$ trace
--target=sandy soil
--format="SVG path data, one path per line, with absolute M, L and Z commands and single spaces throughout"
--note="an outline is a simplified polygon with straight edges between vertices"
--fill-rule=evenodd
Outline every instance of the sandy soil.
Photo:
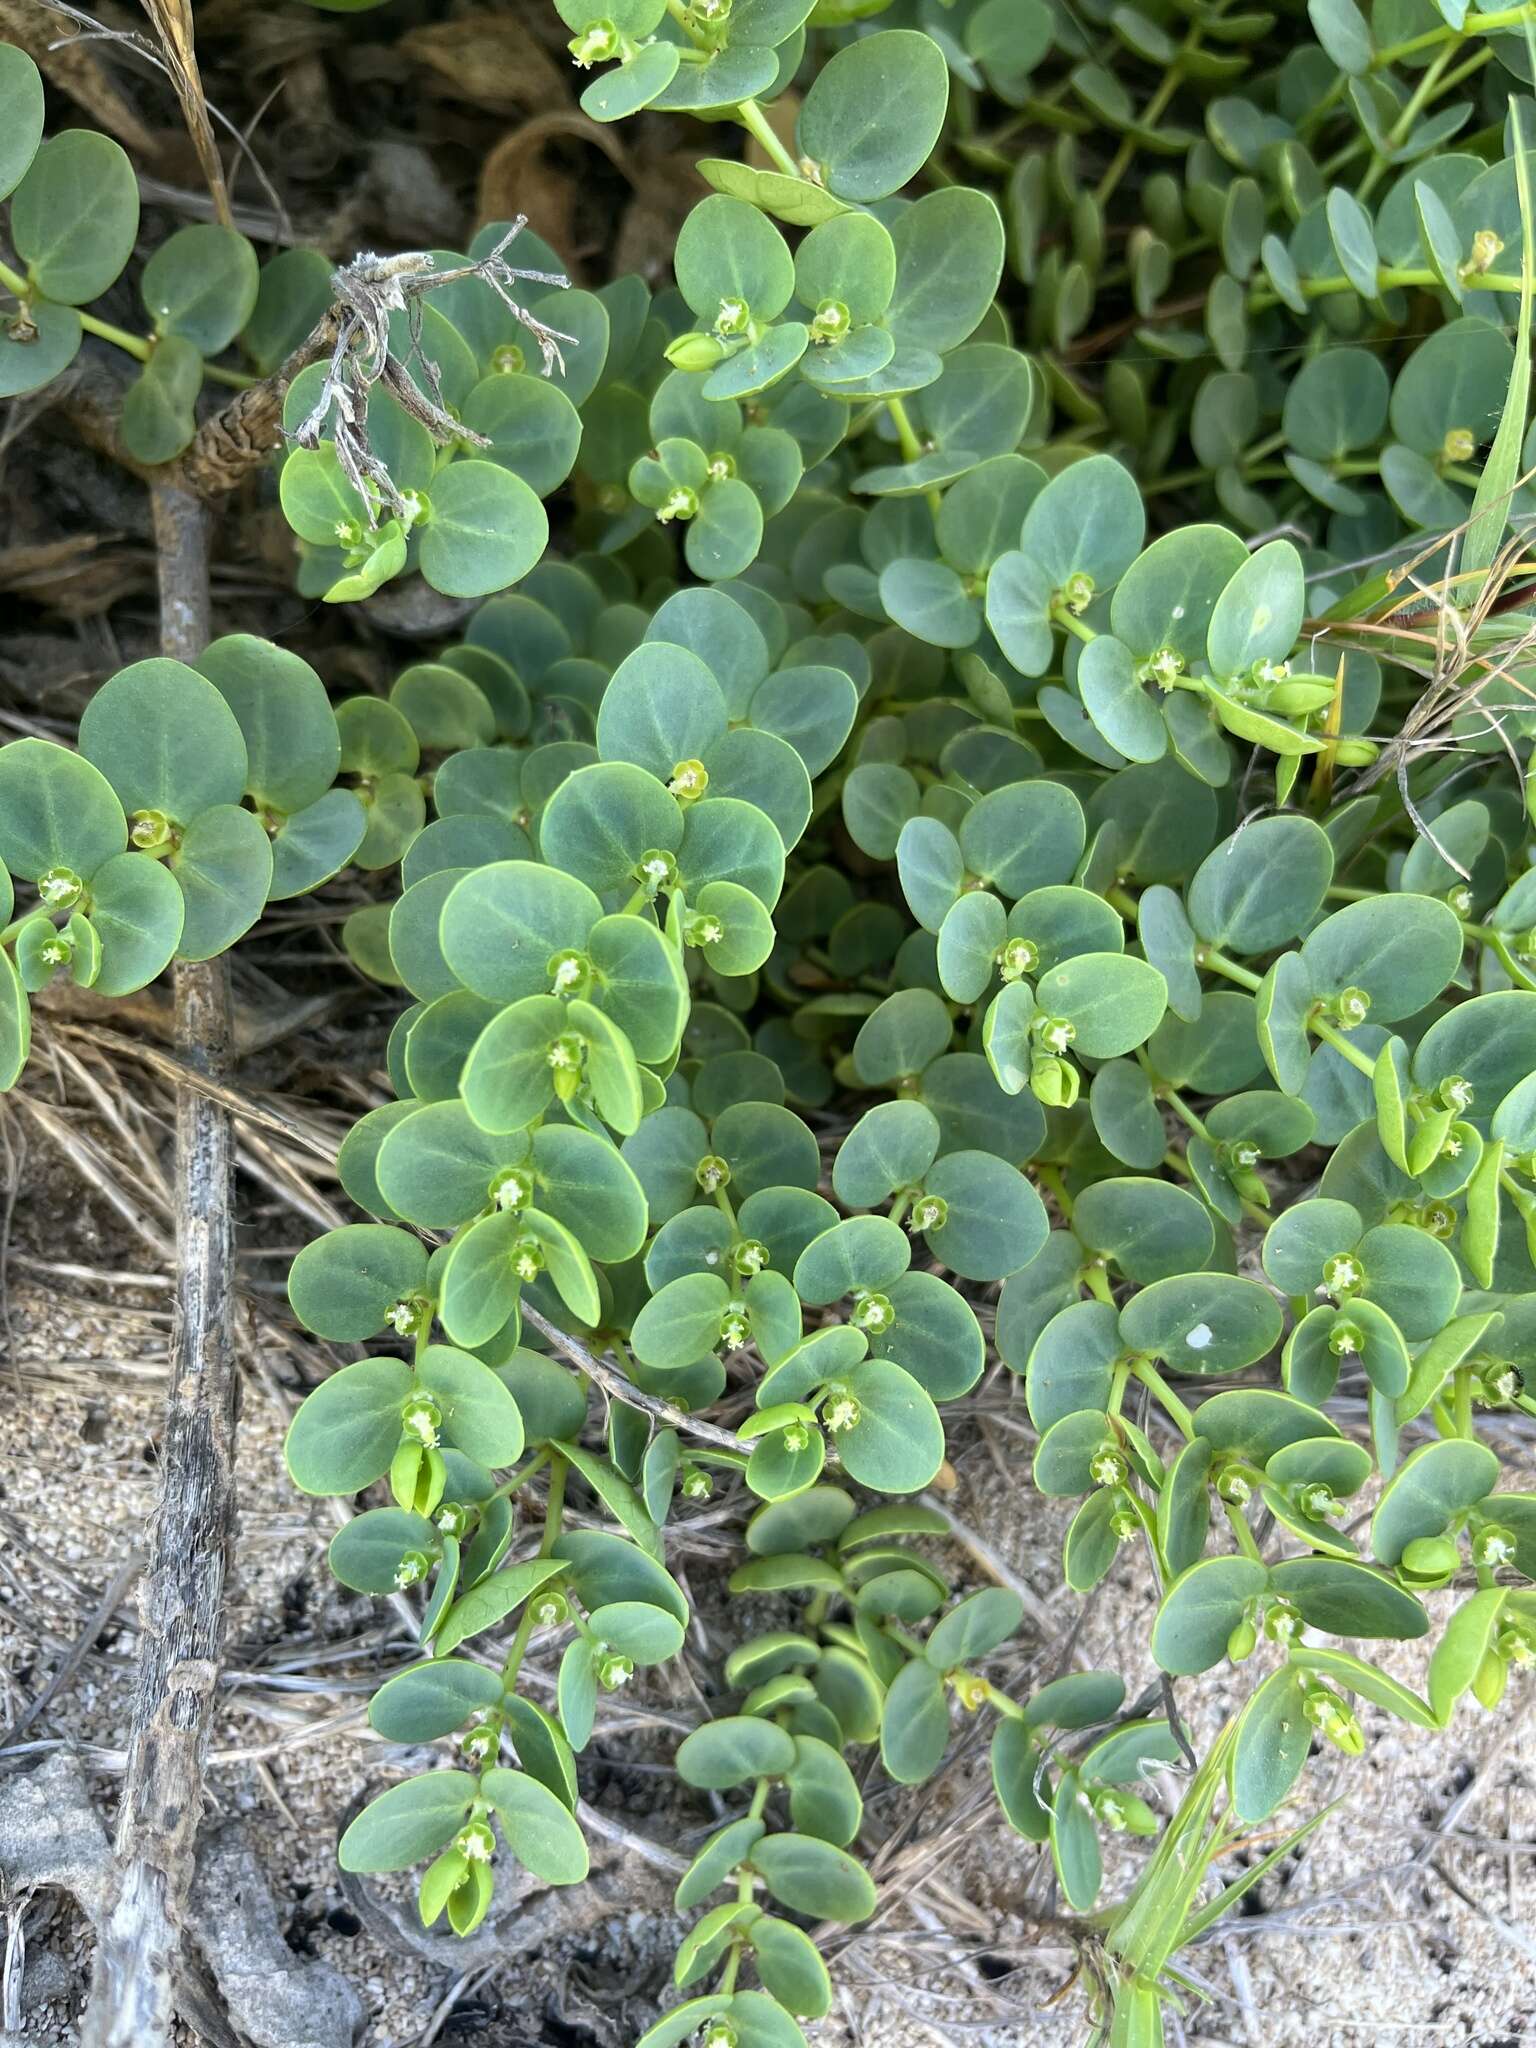
M 609 1906 L 532 1953 L 498 1966 L 407 1952 L 342 1889 L 332 1856 L 338 1827 L 356 1800 L 387 1782 L 392 1755 L 361 1722 L 366 1695 L 398 1628 L 389 1610 L 336 1590 L 323 1566 L 329 1511 L 292 1493 L 281 1465 L 283 1359 L 248 1375 L 241 1433 L 241 1519 L 226 1682 L 209 1777 L 213 1816 L 248 1819 L 291 1947 L 344 1972 L 366 2007 L 365 2048 L 443 2041 L 624 2048 L 664 1999 L 678 1923 L 668 1910 L 669 1883 L 626 1847 L 604 1877 Z M 1536 1933 L 1530 1903 L 1536 1808 L 1530 1682 L 1493 1718 L 1468 1707 L 1443 1738 L 1373 1722 L 1366 1758 L 1315 1762 L 1304 1781 L 1306 1809 L 1339 1797 L 1343 1808 L 1192 1963 L 1212 1995 L 1183 2022 L 1187 2040 L 1261 2048 L 1426 2042 L 1509 2048 L 1531 2036 L 1536 1998 Z M 55 1670 L 143 1535 L 154 1498 L 165 1320 L 153 1253 L 128 1241 L 112 1216 L 35 1151 L 13 1219 L 7 1293 L 14 1359 L 0 1379 L 0 1723 L 8 1727 Z M 868 1787 L 872 1836 L 894 1831 L 909 1874 L 892 1905 L 840 1951 L 840 2012 L 810 2032 L 814 2048 L 913 2048 L 931 2042 L 1071 2048 L 1084 2034 L 1076 1995 L 1050 2003 L 1072 1973 L 1068 1947 L 1032 1916 L 1046 1904 L 1040 1855 L 1000 1823 L 987 1785 L 984 1730 L 967 1730 L 954 1766 L 919 1794 Z M 1121 1669 L 1132 1692 L 1154 1675 L 1145 1649 L 1152 1603 L 1126 1570 L 1086 1603 L 1061 1589 L 1057 1560 L 1063 1518 L 1029 1494 L 1023 1410 L 1006 1379 L 989 1389 L 987 1421 L 959 1451 L 951 1509 L 1039 1593 L 1052 1637 L 999 1672 L 1021 1686 L 1054 1668 L 1075 1625 L 1081 1658 Z M 651 1677 L 601 1732 L 584 1764 L 584 1791 L 620 1827 L 684 1856 L 714 1822 L 705 1799 L 670 1787 L 664 1763 L 707 1667 L 697 1660 Z M 131 1596 L 125 1597 L 70 1681 L 0 1759 L 0 1772 L 29 1769 L 63 1743 L 82 1753 L 103 1814 L 110 1817 L 130 1709 L 135 1642 Z M 7 1994 L 18 2043 L 73 2043 L 89 1954 L 89 1932 L 57 1893 L 2 1904 L 12 1930 Z M 720 1544 L 688 1569 L 711 1662 L 741 1622 L 718 1605 Z M 1219 1673 L 1179 1689 L 1197 1744 L 1238 1699 L 1236 1679 Z M 1388 1660 L 1405 1680 L 1422 1676 L 1422 1652 L 1406 1645 Z M 1106 1899 L 1134 1873 L 1131 1850 L 1109 1859 Z M 274 1261 L 253 1258 L 246 1271 L 270 1282 Z

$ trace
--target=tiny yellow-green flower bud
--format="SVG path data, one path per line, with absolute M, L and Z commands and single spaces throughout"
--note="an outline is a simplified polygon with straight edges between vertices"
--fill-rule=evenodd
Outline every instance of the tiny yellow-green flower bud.
M 1504 249 L 1503 239 L 1493 229 L 1485 228 L 1474 231 L 1469 258 L 1458 266 L 1458 274 L 1464 283 L 1488 271 Z
M 1324 1686 L 1308 1686 L 1303 1698 L 1303 1713 L 1320 1734 L 1346 1754 L 1358 1755 L 1364 1752 L 1364 1738 L 1356 1717 L 1341 1695 Z
M 730 1306 L 721 1314 L 719 1326 L 719 1342 L 728 1349 L 737 1349 L 749 1342 L 752 1334 L 749 1319 L 739 1307 Z
M 1350 1253 L 1340 1253 L 1331 1257 L 1325 1262 L 1322 1272 L 1322 1286 L 1327 1293 L 1337 1299 L 1357 1291 L 1364 1283 L 1364 1274 L 1358 1259 Z
M 418 1551 L 408 1551 L 399 1560 L 394 1576 L 394 1584 L 397 1590 L 405 1590 L 425 1579 L 430 1570 L 430 1561 L 425 1553 Z
M 1152 684 L 1165 691 L 1171 691 L 1185 670 L 1184 657 L 1176 650 L 1166 646 L 1155 651 L 1139 665 L 1136 672 L 1138 680 Z
M 545 1268 L 546 1262 L 543 1250 L 537 1238 L 530 1235 L 519 1237 L 512 1247 L 509 1256 L 513 1273 L 518 1282 L 525 1285 L 534 1282 Z
M 488 1863 L 494 1855 L 495 1844 L 493 1832 L 486 1822 L 472 1819 L 456 1836 L 454 1846 L 470 1862 Z
M 668 783 L 669 792 L 680 802 L 689 803 L 697 800 L 706 794 L 709 782 L 708 772 L 703 763 L 696 759 L 688 759 L 676 763 Z
M 623 53 L 622 40 L 614 24 L 605 18 L 593 22 L 570 40 L 567 46 L 577 67 L 587 70 L 596 64 L 617 60 Z
M 499 1174 L 491 1186 L 490 1197 L 493 1205 L 497 1210 L 514 1212 L 526 1207 L 532 1199 L 534 1190 L 532 1176 L 522 1169 L 510 1168 Z
M 417 1393 L 408 1398 L 401 1411 L 402 1430 L 430 1448 L 439 1442 L 439 1432 L 443 1414 L 437 1403 L 427 1394 Z
M 592 964 L 587 955 L 578 949 L 566 949 L 551 956 L 546 967 L 552 993 L 562 996 L 571 996 L 581 993 L 589 981 L 592 973 Z
M 887 1295 L 873 1291 L 864 1291 L 857 1296 L 850 1317 L 852 1326 L 872 1335 L 884 1334 L 894 1325 L 896 1318 L 894 1309 Z
M 1123 1484 L 1127 1475 L 1126 1461 L 1114 1441 L 1106 1439 L 1097 1446 L 1089 1460 L 1089 1474 L 1097 1487 L 1117 1487 Z
M 1080 1087 L 1080 1076 L 1076 1066 L 1049 1054 L 1036 1056 L 1031 1060 L 1030 1087 L 1033 1096 L 1048 1107 L 1069 1108 L 1076 1102 Z
M 810 325 L 813 343 L 824 345 L 841 340 L 848 334 L 852 324 L 848 308 L 842 301 L 827 299 L 819 304 Z
M 674 485 L 655 514 L 660 523 L 679 521 L 686 523 L 698 514 L 700 503 L 698 493 L 688 485 Z
M 834 1435 L 852 1428 L 859 1422 L 861 1413 L 860 1404 L 846 1387 L 835 1385 L 828 1388 L 821 1412 L 821 1420 L 826 1429 Z
M 1002 979 L 1006 981 L 1016 981 L 1035 970 L 1041 961 L 1039 947 L 1032 941 L 1026 938 L 1015 938 L 1007 941 L 999 955 L 999 966 Z
M 84 892 L 84 884 L 80 876 L 68 867 L 59 865 L 47 869 L 37 877 L 36 887 L 39 900 L 44 909 L 61 911 L 74 908 Z
M 1513 1532 L 1502 1525 L 1487 1523 L 1478 1530 L 1472 1540 L 1471 1553 L 1474 1565 L 1493 1568 L 1514 1564 L 1517 1552 L 1517 1543 Z

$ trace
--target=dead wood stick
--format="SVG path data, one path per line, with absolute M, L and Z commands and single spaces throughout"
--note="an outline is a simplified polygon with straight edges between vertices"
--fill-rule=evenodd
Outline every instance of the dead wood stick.
M 142 1636 L 137 1690 L 117 1832 L 114 1892 L 98 1943 L 82 2048 L 158 2048 L 168 2039 L 181 1960 L 181 1928 L 194 1872 L 194 1852 L 225 1621 L 225 1584 L 235 1511 L 233 1447 L 238 1401 L 233 1334 L 233 1138 L 228 1109 L 204 1091 L 182 1086 L 177 1095 L 175 1206 L 177 1264 L 169 1398 L 161 1455 L 162 1485 L 140 1597 Z M 173 473 L 152 486 L 164 653 L 193 660 L 210 637 L 209 507 Z M 216 1080 L 228 1064 L 230 1009 L 227 969 L 221 962 L 178 962 L 173 974 L 178 1058 Z

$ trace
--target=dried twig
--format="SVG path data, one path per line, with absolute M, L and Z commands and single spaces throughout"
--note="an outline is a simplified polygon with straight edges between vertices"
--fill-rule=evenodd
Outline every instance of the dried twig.
M 140 1601 L 143 1627 L 136 1700 L 117 1832 L 115 1893 L 98 1944 L 82 2048 L 156 2048 L 169 2037 L 180 1958 L 182 1922 L 191 1887 L 205 1763 L 224 1635 L 226 1569 L 234 1525 L 234 1437 L 239 1388 L 233 1333 L 233 1132 L 228 1110 L 201 1090 L 178 1090 L 175 1205 L 177 1272 L 169 1402 L 162 1451 L 162 1489 Z M 209 639 L 209 507 L 174 478 L 154 487 L 153 506 L 160 572 L 162 646 L 171 657 L 193 660 Z M 230 1020 L 227 963 L 180 962 L 174 971 L 178 1051 L 184 1061 L 217 1077 L 227 1061 Z
M 329 428 L 343 473 L 364 502 L 372 525 L 379 504 L 405 519 L 420 508 L 401 491 L 369 446 L 365 422 L 370 394 L 379 384 L 442 445 L 458 439 L 483 447 L 487 442 L 446 411 L 437 366 L 422 349 L 422 300 L 441 285 L 472 278 L 486 282 L 539 345 L 546 375 L 565 364 L 558 344 L 575 339 L 543 323 L 517 300 L 511 287 L 520 280 L 562 287 L 569 281 L 556 274 L 512 267 L 503 254 L 527 222 L 520 215 L 484 259 L 445 270 L 435 269 L 432 254 L 418 252 L 386 257 L 364 254 L 334 273 L 335 333 L 328 370 L 317 403 L 292 433 L 299 445 L 315 449 Z M 391 348 L 390 321 L 396 312 L 407 315 L 411 345 L 403 356 Z M 419 368 L 425 392 L 411 374 L 413 365 Z
M 207 498 L 224 495 L 264 464 L 284 437 L 283 405 L 294 379 L 313 362 L 329 356 L 327 373 L 318 402 L 291 436 L 302 446 L 316 447 L 329 428 L 345 475 L 363 500 L 372 521 L 380 504 L 402 518 L 415 510 L 372 451 L 366 430 L 370 391 L 381 384 L 441 445 L 456 439 L 485 444 L 446 411 L 435 365 L 421 351 L 421 300 L 438 286 L 468 278 L 485 280 L 538 342 L 547 372 L 564 362 L 558 345 L 574 339 L 536 319 L 513 295 L 512 283 L 523 279 L 561 287 L 569 281 L 553 274 L 515 269 L 505 262 L 504 251 L 526 223 L 521 215 L 490 253 L 475 263 L 438 270 L 429 251 L 383 258 L 365 254 L 332 274 L 336 302 L 275 373 L 242 391 L 200 427 L 180 466 L 188 484 Z M 390 350 L 390 319 L 398 311 L 409 315 L 411 347 L 404 359 Z M 429 389 L 424 393 L 409 372 L 414 361 Z

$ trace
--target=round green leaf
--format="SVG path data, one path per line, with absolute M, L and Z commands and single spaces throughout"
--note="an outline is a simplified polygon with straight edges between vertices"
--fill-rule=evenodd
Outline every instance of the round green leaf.
M 871 1359 L 838 1377 L 858 1406 L 858 1420 L 832 1439 L 844 1469 L 853 1480 L 882 1492 L 916 1493 L 931 1482 L 944 1459 L 944 1426 L 931 1399 L 912 1376 L 888 1359 Z
M 337 1370 L 306 1398 L 292 1421 L 284 1446 L 290 1475 L 301 1491 L 312 1494 L 353 1494 L 372 1484 L 386 1472 L 402 1437 L 401 1410 L 413 1387 L 412 1368 L 401 1360 L 377 1357 Z
M 480 1781 L 480 1791 L 490 1802 L 513 1854 L 529 1871 L 546 1883 L 560 1885 L 581 1882 L 589 1871 L 588 1851 L 579 1826 L 561 1800 L 543 1784 L 525 1772 L 496 1768 L 486 1771 Z
M 1152 1654 L 1160 1667 L 1174 1676 L 1192 1676 L 1209 1669 L 1225 1657 L 1228 1638 L 1242 1617 L 1246 1603 L 1264 1590 L 1270 1577 L 1263 1566 L 1241 1556 L 1222 1556 L 1197 1562 L 1174 1582 L 1163 1599 L 1154 1624 L 1151 1641 Z
M 1413 1641 L 1428 1632 L 1428 1618 L 1418 1601 L 1385 1576 L 1351 1560 L 1321 1556 L 1282 1560 L 1271 1572 L 1271 1588 L 1294 1605 L 1309 1626 L 1338 1635 Z
M 193 669 L 175 660 L 151 658 L 118 671 L 93 695 L 82 716 L 79 729 L 81 750 L 106 776 L 127 811 L 157 810 L 183 827 L 214 806 L 238 804 L 246 784 L 248 767 L 245 743 L 236 717 L 216 687 Z
M 1483 1501 L 1499 1482 L 1498 1456 L 1487 1446 L 1471 1440 L 1447 1439 L 1417 1448 L 1387 1483 L 1370 1525 L 1372 1553 L 1385 1565 L 1397 1565 L 1410 1541 L 1442 1535 L 1454 1518 Z
M 122 853 L 105 862 L 91 877 L 91 920 L 101 944 L 101 964 L 93 986 L 103 996 L 121 996 L 148 985 L 168 964 L 180 943 L 186 909 L 184 897 L 168 867 L 141 854 Z
M 69 129 L 48 139 L 40 147 L 11 199 L 11 234 L 17 252 L 42 296 L 65 305 L 80 305 L 101 296 L 119 276 L 132 252 L 139 226 L 139 189 L 131 161 L 117 142 L 91 129 Z
M 797 137 L 799 154 L 820 166 L 819 182 L 841 199 L 863 202 L 884 198 L 908 182 L 926 160 L 939 135 L 948 105 L 948 70 L 938 45 L 928 36 L 912 31 L 893 29 L 845 46 L 818 73 L 801 107 Z
M 424 1292 L 428 1256 L 420 1242 L 406 1231 L 380 1225 L 351 1225 L 332 1231 L 306 1245 L 295 1258 L 289 1274 L 288 1297 L 301 1322 L 318 1335 L 337 1341 L 363 1341 L 384 1329 L 390 1307 Z
M 1028 1264 L 1044 1244 L 1050 1225 L 1042 1200 L 1024 1174 L 996 1156 L 980 1151 L 955 1151 L 938 1160 L 924 1178 L 924 1195 L 942 1200 L 948 1210 L 944 1221 L 924 1233 L 932 1254 L 963 1278 L 986 1281 L 1000 1279 Z
M 259 818 L 239 805 L 223 804 L 202 811 L 187 825 L 169 865 L 185 901 L 185 917 L 177 949 L 181 958 L 204 961 L 228 949 L 254 924 L 269 896 L 274 868 L 273 844 Z
M 499 1675 L 484 1666 L 463 1660 L 441 1658 L 411 1667 L 384 1683 L 369 1704 L 369 1724 L 387 1740 L 414 1744 L 435 1740 L 458 1729 L 474 1712 L 499 1705 L 503 1696 Z
M 1264 1357 L 1280 1340 L 1282 1320 L 1279 1306 L 1267 1290 L 1251 1280 L 1225 1274 L 1185 1274 L 1158 1281 L 1134 1296 L 1121 1313 L 1121 1334 L 1130 1348 L 1151 1352 L 1179 1371 L 1196 1374 L 1231 1371 Z
M 796 1759 L 794 1738 L 776 1723 L 749 1716 L 730 1716 L 706 1723 L 692 1731 L 678 1747 L 675 1758 L 676 1769 L 685 1782 L 701 1789 L 726 1790 L 760 1776 L 783 1776 L 793 1768 Z
M 774 1897 L 787 1907 L 817 1919 L 828 1918 L 853 1924 L 870 1916 L 876 1906 L 875 1886 L 864 1869 L 840 1848 L 805 1835 L 784 1833 L 766 1835 L 753 1849 L 750 1861 Z
M 461 1770 L 438 1770 L 395 1786 L 370 1803 L 345 1831 L 337 1854 L 344 1870 L 363 1873 L 403 1870 L 435 1854 L 456 1834 L 468 1818 L 479 1787 L 476 1777 Z
M 1064 1017 L 1074 1028 L 1073 1049 L 1092 1058 L 1110 1058 L 1129 1052 L 1152 1036 L 1167 1009 L 1167 987 L 1161 974 L 1147 962 L 1130 955 L 1101 953 L 1081 955 L 1054 967 L 1041 977 L 1036 990 L 1037 1005 L 1046 1015 Z
M 1251 1698 L 1240 1719 L 1230 1769 L 1233 1811 L 1242 1822 L 1252 1825 L 1266 1819 L 1286 1800 L 1308 1757 L 1313 1730 L 1302 1709 L 1306 1682 L 1303 1674 L 1288 1665 L 1270 1675 Z
M 1130 1176 L 1105 1179 L 1084 1189 L 1073 1209 L 1074 1233 L 1083 1245 L 1114 1261 L 1129 1278 L 1145 1284 L 1196 1271 L 1208 1263 L 1214 1247 L 1214 1234 L 1208 1211 L 1193 1195 L 1164 1181 Z
M 146 264 L 140 282 L 142 300 L 159 334 L 188 340 L 202 356 L 217 356 L 245 327 L 257 302 L 258 268 L 254 247 L 234 228 L 201 222 L 178 230 L 156 249 Z
M 947 1695 L 939 1667 L 916 1657 L 901 1667 L 887 1690 L 881 1721 L 881 1760 L 888 1774 L 900 1784 L 920 1784 L 930 1777 L 943 1759 L 950 1733 Z
M 1389 1023 L 1413 1014 L 1440 993 L 1460 963 L 1464 942 L 1460 923 L 1446 904 L 1427 897 L 1400 893 L 1348 904 L 1319 923 L 1302 943 L 1300 958 L 1315 992 L 1328 997 L 1354 986 L 1369 997 L 1371 1022 Z
M 421 571 L 432 587 L 450 597 L 478 597 L 500 591 L 521 580 L 538 561 L 548 541 L 548 522 L 539 498 L 521 476 L 491 461 L 457 460 L 437 475 L 432 484 L 430 520 L 421 531 Z
M 1190 883 L 1187 900 L 1190 920 L 1200 938 L 1222 950 L 1242 955 L 1265 954 L 1305 930 L 1321 905 L 1334 871 L 1333 845 L 1316 822 L 1295 814 L 1252 820 L 1208 854 Z
M 124 851 L 128 831 L 122 808 L 108 779 L 91 763 L 52 742 L 28 737 L 0 748 L 0 864 L 17 876 L 33 881 L 51 867 L 66 866 L 87 882 L 104 863 Z

